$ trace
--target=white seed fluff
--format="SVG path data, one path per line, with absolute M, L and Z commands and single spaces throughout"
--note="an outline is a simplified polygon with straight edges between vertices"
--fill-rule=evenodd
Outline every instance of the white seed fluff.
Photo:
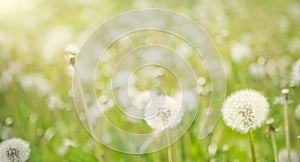
M 299 85 L 300 83 L 300 59 L 297 61 L 296 62 L 293 67 L 292 74 L 292 80 L 295 84 Z
M 5 141 L 0 144 L 0 161 L 3 162 L 24 162 L 27 160 L 28 160 L 30 153 L 30 149 L 29 144 L 25 141 L 21 139 L 17 138 L 13 138 Z
M 152 103 L 145 107 L 145 119 L 148 125 L 152 128 L 156 130 L 162 130 L 171 128 L 175 127 L 181 122 L 183 113 L 181 106 L 174 98 L 168 96 L 164 96 L 160 95 L 152 99 Z
M 241 90 L 236 92 L 229 96 L 223 104 L 222 110 L 222 114 L 223 120 L 224 120 L 226 125 L 230 127 L 234 130 L 236 130 L 242 133 L 247 133 L 250 129 L 254 129 L 260 126 L 265 120 L 267 116 L 269 109 L 269 105 L 267 101 L 264 96 L 261 95 L 261 94 L 254 90 L 247 89 L 245 90 Z

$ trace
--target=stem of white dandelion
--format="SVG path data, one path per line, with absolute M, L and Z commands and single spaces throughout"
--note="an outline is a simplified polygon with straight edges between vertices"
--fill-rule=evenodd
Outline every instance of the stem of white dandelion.
M 166 131 L 167 135 L 168 149 L 168 162 L 172 162 L 172 152 L 170 142 L 169 133 L 167 132 Z
M 249 135 L 249 139 L 251 151 L 252 158 L 252 162 L 256 162 L 256 158 L 255 151 L 254 141 L 252 133 L 252 132 L 251 128 L 248 133 Z
M 152 135 L 147 138 L 143 144 L 139 149 L 138 152 L 141 154 L 143 154 L 145 150 L 149 147 L 155 138 L 159 135 L 160 135 L 161 131 L 156 131 L 158 130 L 154 131 Z
M 272 144 L 273 151 L 274 155 L 274 161 L 277 162 L 278 162 L 278 154 L 276 142 L 275 135 L 273 131 L 270 132 L 270 133 Z
M 86 119 L 87 121 L 88 127 L 91 132 L 91 134 L 94 138 L 95 136 L 95 132 L 91 122 L 88 116 L 88 111 L 87 111 L 88 109 L 84 98 L 82 86 L 81 86 L 79 77 L 77 75 L 77 70 L 75 66 L 74 67 L 74 72 L 75 72 L 74 76 L 76 79 L 77 84 L 79 89 L 79 92 L 81 100 L 80 100 L 82 103 L 85 113 L 87 117 Z M 101 151 L 98 146 L 98 144 L 94 139 L 93 141 L 95 149 L 96 157 L 98 161 L 103 162 L 105 161 L 103 160 Z
M 291 162 L 290 147 L 289 129 L 288 116 L 288 97 L 286 93 L 284 103 L 284 117 L 285 133 L 285 137 L 286 147 L 288 154 L 288 162 Z

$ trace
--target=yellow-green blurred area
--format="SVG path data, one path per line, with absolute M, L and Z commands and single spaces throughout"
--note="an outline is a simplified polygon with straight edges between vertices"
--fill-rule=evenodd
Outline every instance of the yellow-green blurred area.
M 197 23 L 202 26 L 216 46 L 223 60 L 226 72 L 227 88 L 227 94 L 246 88 L 251 88 L 257 90 L 265 95 L 270 104 L 270 112 L 268 118 L 275 118 L 275 127 L 279 129 L 275 134 L 278 150 L 286 149 L 285 141 L 281 89 L 289 86 L 293 63 L 300 57 L 300 2 L 296 0 L 230 0 L 226 1 L 216 0 L 192 0 L 188 1 L 176 0 L 132 0 L 124 1 L 102 0 L 54 0 L 50 1 L 42 0 L 0 0 L 0 141 L 14 137 L 19 137 L 29 142 L 31 146 L 30 162 L 79 161 L 97 161 L 95 148 L 93 139 L 80 122 L 75 109 L 72 98 L 72 78 L 66 57 L 65 48 L 68 44 L 75 44 L 80 47 L 95 28 L 119 13 L 135 9 L 152 8 L 162 8 L 171 10 L 187 16 Z M 210 101 L 210 92 L 199 95 L 200 100 L 196 120 L 187 133 L 171 146 L 174 161 L 238 161 L 242 162 L 251 160 L 248 136 L 237 133 L 226 126 L 221 118 L 210 135 L 203 140 L 199 140 L 198 135 L 202 117 Z M 300 115 L 296 108 L 300 103 L 300 87 L 290 88 L 289 116 L 291 148 L 300 154 L 300 140 L 296 138 L 300 133 Z M 116 152 L 99 144 L 97 145 L 105 161 L 168 161 L 167 149 L 153 153 L 141 155 L 133 155 Z M 254 137 L 258 161 L 274 161 L 271 141 L 268 131 L 268 125 L 265 124 L 254 132 Z M 194 68 L 199 69 L 196 73 L 206 78 L 208 86 L 203 88 L 209 88 L 210 79 L 202 61 L 192 59 L 188 60 Z M 130 124 L 123 122 L 121 117 L 115 116 L 111 120 L 119 126 L 131 130 Z M 163 33 L 149 32 L 154 42 L 162 45 L 165 41 L 161 38 Z M 163 37 L 175 40 L 169 46 L 176 49 L 180 43 L 176 38 Z M 172 87 L 176 89 L 175 80 L 165 86 L 174 95 Z M 118 47 L 117 43 L 114 47 L 120 52 L 131 50 L 125 47 Z M 138 86 L 141 90 L 146 87 L 148 83 L 141 82 Z M 132 39 L 143 37 L 143 33 L 136 33 Z M 106 82 L 107 78 L 99 78 L 100 84 Z M 144 132 L 152 131 L 146 127 Z M 112 115 L 117 114 L 113 111 L 108 113 Z M 135 46 L 141 42 L 135 41 Z M 166 80 L 173 80 L 171 76 Z

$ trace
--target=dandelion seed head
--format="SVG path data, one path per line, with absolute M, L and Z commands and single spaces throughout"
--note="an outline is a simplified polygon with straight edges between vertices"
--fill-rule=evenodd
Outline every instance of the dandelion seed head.
M 145 109 L 145 119 L 148 125 L 152 128 L 156 130 L 162 130 L 171 128 L 175 127 L 181 122 L 183 113 L 180 105 L 174 98 L 167 96 L 160 95 L 152 98 L 152 100 L 151 104 L 147 105 Z
M 30 153 L 30 149 L 29 144 L 25 141 L 21 139 L 17 138 L 13 138 L 5 141 L 0 144 L 0 161 L 3 162 L 13 162 L 17 161 L 20 162 L 24 162 L 27 160 L 28 160 Z
M 77 45 L 73 44 L 68 44 L 65 48 L 65 52 L 67 53 L 74 54 L 78 54 L 79 53 L 79 49 Z
M 300 59 L 294 64 L 292 72 L 292 82 L 295 82 L 293 83 L 299 85 L 300 83 Z
M 261 95 L 261 94 L 254 90 L 246 89 L 248 90 L 241 90 L 232 94 L 232 95 L 227 98 L 223 105 L 222 110 L 222 116 L 227 126 L 228 126 L 235 130 L 239 131 L 241 133 L 247 133 L 250 129 L 254 129 L 260 126 L 265 120 L 267 116 L 269 109 L 269 105 L 267 101 L 264 96 Z

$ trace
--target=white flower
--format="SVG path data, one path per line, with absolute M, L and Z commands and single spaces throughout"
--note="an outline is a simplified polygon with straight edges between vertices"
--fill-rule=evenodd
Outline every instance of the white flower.
M 296 84 L 300 84 L 300 59 L 294 64 L 292 72 L 292 81 Z
M 25 141 L 21 139 L 17 138 L 13 138 L 5 141 L 0 144 L 0 161 L 3 162 L 24 162 L 27 160 L 28 160 L 30 153 L 30 149 L 29 144 Z
M 280 150 L 278 154 L 278 158 L 279 162 L 287 162 L 288 160 L 288 154 L 286 149 L 282 149 L 284 150 Z M 291 150 L 290 155 L 291 153 L 291 162 L 299 162 L 299 160 L 297 152 L 295 150 Z
M 145 111 L 145 119 L 148 125 L 154 129 L 157 130 L 162 130 L 171 128 L 175 127 L 181 122 L 182 118 L 183 112 L 181 109 L 181 105 L 173 98 L 168 96 L 164 96 L 160 95 L 161 96 L 156 96 L 152 97 L 152 102 L 146 106 Z
M 253 90 L 247 89 L 248 90 L 243 90 L 236 92 L 226 99 L 226 100 L 223 105 L 222 109 L 222 113 L 223 119 L 225 122 L 227 126 L 242 133 L 247 133 L 250 129 L 254 129 L 258 127 L 263 123 L 267 116 L 269 109 L 269 105 L 267 101 L 264 96 L 263 96 L 259 93 Z

